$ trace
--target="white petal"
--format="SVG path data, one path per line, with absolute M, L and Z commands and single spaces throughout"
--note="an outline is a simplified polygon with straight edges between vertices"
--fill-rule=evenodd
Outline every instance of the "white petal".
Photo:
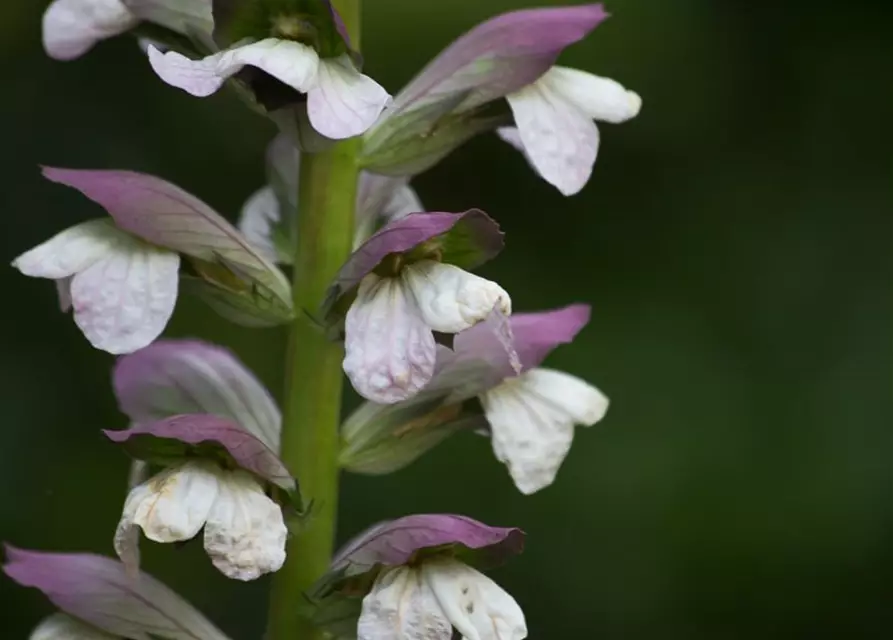
M 505 290 L 495 283 L 470 273 L 456 266 L 428 260 L 424 260 L 404 267 L 400 275 L 415 297 L 424 320 L 431 329 L 438 332 L 455 333 L 465 330 L 484 320 L 495 308 L 505 315 L 511 315 L 511 300 Z
M 425 210 L 415 190 L 408 183 L 403 183 L 395 188 L 390 198 L 386 203 L 380 215 L 386 221 L 390 221 L 402 218 L 412 213 L 420 212 L 424 212 Z
M 133 524 L 141 527 L 146 537 L 154 542 L 167 543 L 188 540 L 194 537 L 205 523 L 218 494 L 219 477 L 224 473 L 216 464 L 206 461 L 193 461 L 164 471 L 132 490 L 125 505 L 122 522 L 131 517 Z
M 331 139 L 341 139 L 360 135 L 372 126 L 390 100 L 390 96 L 385 89 L 373 80 L 357 71 L 347 54 L 338 58 L 320 59 L 317 86 L 308 92 L 308 115 L 313 128 L 321 134 Z
M 73 277 L 71 284 L 71 296 L 75 321 L 94 347 L 116 354 L 130 353 L 146 346 L 156 339 L 164 329 L 173 312 L 177 296 L 180 258 L 178 254 L 151 246 L 138 240 L 113 245 L 104 257 Z
M 297 42 L 269 38 L 260 41 L 214 54 L 203 59 L 193 60 L 173 51 L 163 53 L 153 46 L 148 49 L 150 64 L 158 76 L 165 82 L 198 97 L 205 97 L 216 92 L 228 78 L 234 75 L 246 66 L 252 66 L 260 69 L 284 83 L 303 93 L 316 86 L 316 79 L 319 57 L 311 47 Z
M 109 634 L 74 618 L 66 614 L 60 612 L 45 618 L 31 633 L 28 640 L 115 640 L 115 636 Z
M 599 142 L 599 134 L 595 124 L 589 116 L 560 95 L 553 92 L 548 85 L 537 82 L 513 94 L 507 96 L 528 160 L 545 180 L 556 187 L 563 195 L 572 195 L 580 191 L 589 179 L 596 158 Z
M 127 570 L 132 575 L 137 575 L 140 563 L 139 538 L 139 529 L 134 520 L 137 512 L 144 501 L 153 499 L 154 493 L 151 480 L 132 487 L 129 492 L 122 511 L 122 515 L 117 526 L 113 541 L 113 545 L 116 553 Z
M 603 417 L 608 407 L 608 400 L 597 388 L 567 373 L 537 367 L 516 378 L 510 378 L 479 397 L 491 428 L 492 445 L 497 459 L 507 464 L 510 473 L 518 489 L 526 494 L 531 494 L 551 484 L 572 443 L 575 423 L 590 427 Z
M 243 206 L 240 216 L 238 225 L 239 229 L 250 243 L 266 258 L 272 261 L 278 261 L 278 256 L 272 238 L 274 225 L 280 221 L 280 208 L 278 199 L 272 187 L 265 186 L 250 196 Z
M 204 545 L 214 565 L 229 578 L 244 580 L 253 580 L 264 574 L 279 570 L 285 561 L 285 548 L 287 531 L 280 506 L 268 497 L 257 480 L 247 472 L 237 470 L 223 473 L 220 478 L 219 491 L 207 518 L 204 536 Z
M 123 33 L 136 25 L 138 21 L 120 0 L 55 0 L 44 13 L 42 27 L 44 48 L 49 56 L 58 60 L 70 60 L 81 56 L 99 41 Z
M 523 143 L 521 139 L 519 129 L 518 131 L 517 127 L 501 127 L 497 128 L 496 132 L 499 137 L 517 150 L 525 154 L 526 158 L 526 151 Z
M 357 640 L 451 640 L 452 628 L 429 586 L 421 580 L 419 572 L 413 568 L 400 566 L 382 571 L 363 601 L 361 614 L 358 621 Z
M 129 241 L 129 236 L 115 227 L 107 218 L 88 221 L 66 229 L 50 239 L 16 258 L 11 264 L 26 276 L 56 279 L 56 280 L 72 276 L 90 266 L 108 253 L 112 247 Z
M 375 274 L 369 274 L 360 283 L 357 297 L 347 312 L 345 330 L 345 356 L 343 367 L 354 387 L 362 396 L 379 403 L 390 404 L 412 397 L 429 382 L 433 374 L 436 355 L 436 345 L 432 332 L 422 318 L 413 296 L 405 290 L 399 278 L 381 278 Z
M 555 66 L 539 79 L 537 83 L 549 85 L 553 91 L 561 95 L 593 119 L 613 123 L 621 123 L 638 115 L 642 105 L 641 97 L 634 92 L 626 89 L 616 81 L 579 70 L 565 67 Z
M 453 626 L 468 640 L 522 640 L 527 637 L 526 621 L 523 612 L 513 598 L 487 576 L 456 560 L 449 559 L 424 562 L 421 566 L 423 580 L 428 584 Z

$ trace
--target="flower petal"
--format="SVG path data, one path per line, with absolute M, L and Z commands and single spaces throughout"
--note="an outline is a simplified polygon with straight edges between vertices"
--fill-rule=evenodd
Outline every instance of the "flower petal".
M 195 461 L 167 469 L 131 491 L 125 506 L 123 520 L 132 512 L 133 523 L 141 528 L 148 539 L 161 543 L 166 543 L 189 540 L 197 534 L 207 519 L 218 494 L 218 487 L 222 470 L 214 463 L 206 461 Z
M 522 493 L 531 494 L 551 484 L 572 443 L 575 423 L 590 427 L 603 417 L 608 407 L 608 400 L 598 389 L 574 376 L 550 369 L 538 368 L 529 371 L 516 378 L 510 378 L 480 396 L 491 431 L 492 444 L 496 457 L 507 465 L 515 484 Z
M 207 518 L 204 535 L 204 546 L 214 565 L 227 577 L 244 581 L 256 579 L 263 574 L 278 571 L 285 561 L 285 545 L 288 532 L 284 522 L 281 507 L 268 497 L 257 480 L 246 472 L 238 470 L 224 473 L 220 476 L 219 490 Z
M 148 574 L 139 574 L 136 579 L 126 573 L 121 563 L 106 557 L 89 554 L 73 554 L 49 553 L 17 549 L 7 545 L 3 569 L 7 575 L 21 585 L 39 589 L 60 610 L 118 638 L 130 638 L 134 640 L 149 640 L 162 637 L 167 640 L 228 640 L 227 636 L 214 627 L 205 617 L 181 597 Z
M 205 413 L 230 418 L 274 451 L 278 450 L 282 416 L 271 395 L 259 380 L 227 349 L 197 340 L 160 340 L 143 349 L 118 359 L 113 372 L 113 385 L 120 409 L 136 424 L 152 422 L 177 415 Z
M 456 266 L 428 260 L 423 260 L 404 267 L 400 274 L 403 281 L 414 296 L 425 322 L 432 330 L 447 333 L 457 333 L 471 327 L 487 318 L 494 308 L 506 315 L 511 315 L 511 301 L 507 293 L 497 284 L 468 272 Z
M 221 75 L 218 71 L 218 64 L 222 54 L 218 53 L 201 59 L 193 60 L 176 51 L 161 52 L 154 44 L 148 44 L 147 51 L 150 65 L 158 77 L 167 84 L 183 90 L 196 97 L 207 97 L 219 90 L 229 76 Z
M 333 139 L 341 139 L 353 137 L 363 133 L 373 125 L 390 100 L 390 96 L 385 89 L 372 79 L 360 73 L 354 66 L 348 54 L 338 58 L 320 59 L 316 86 L 308 91 L 307 111 L 311 124 L 320 134 Z
M 280 261 L 272 238 L 274 225 L 280 221 L 280 207 L 278 198 L 271 186 L 265 186 L 250 196 L 243 206 L 239 219 L 238 228 L 246 238 L 264 258 L 273 262 Z
M 634 92 L 626 89 L 616 81 L 576 69 L 558 66 L 554 66 L 536 82 L 541 85 L 547 84 L 555 93 L 559 94 L 593 119 L 613 123 L 622 123 L 638 115 L 642 104 L 642 98 Z
M 127 353 L 143 348 L 160 335 L 172 315 L 177 297 L 180 258 L 176 253 L 153 247 L 134 239 L 128 242 L 113 245 L 102 259 L 75 275 L 71 283 L 71 296 L 74 312 L 74 320 L 94 347 L 116 354 Z
M 121 34 L 137 25 L 138 20 L 120 0 L 55 0 L 44 13 L 42 25 L 44 49 L 50 57 L 59 60 L 70 60 L 81 56 L 94 46 L 99 41 Z
M 507 96 L 527 157 L 539 174 L 567 197 L 580 191 L 589 179 L 596 157 L 599 144 L 599 132 L 590 116 L 555 91 L 549 84 L 537 81 L 521 90 Z
M 117 640 L 116 637 L 63 613 L 57 612 L 44 619 L 32 632 L 28 640 Z
M 15 259 L 12 265 L 26 276 L 56 279 L 70 277 L 92 265 L 108 253 L 112 248 L 128 241 L 130 236 L 116 228 L 108 219 L 97 219 L 78 224 L 59 233 L 49 240 L 26 252 Z
M 449 640 L 452 636 L 452 625 L 446 617 L 429 586 L 421 581 L 419 571 L 409 567 L 396 567 L 384 571 L 377 577 L 370 591 L 363 599 L 362 611 L 357 624 L 357 640 Z
M 431 330 L 423 320 L 413 297 L 405 290 L 398 278 L 382 278 L 370 273 L 360 283 L 357 297 L 347 313 L 345 328 L 345 355 L 343 367 L 358 393 L 373 401 L 388 404 L 407 399 L 422 389 L 433 376 L 436 353 L 436 344 Z
M 527 628 L 523 612 L 514 599 L 487 576 L 460 562 L 450 559 L 425 562 L 421 565 L 422 580 L 429 586 L 450 622 L 466 640 L 522 640 L 527 637 Z

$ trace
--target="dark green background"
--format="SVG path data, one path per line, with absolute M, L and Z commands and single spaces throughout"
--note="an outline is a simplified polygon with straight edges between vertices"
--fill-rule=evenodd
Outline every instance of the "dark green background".
M 510 291 L 518 311 L 584 301 L 594 305 L 593 321 L 574 345 L 557 351 L 547 363 L 598 383 L 614 402 L 605 421 L 579 435 L 555 485 L 531 498 L 518 494 L 482 437 L 456 437 L 414 465 L 387 478 L 346 477 L 340 518 L 342 538 L 378 519 L 422 511 L 458 511 L 498 525 L 519 525 L 529 533 L 527 553 L 493 575 L 526 609 L 532 638 L 684 639 L 886 637 L 893 631 L 893 555 L 891 458 L 891 188 L 893 4 L 886 2 L 767 2 L 716 0 L 617 0 L 608 5 L 614 16 L 561 61 L 617 79 L 644 96 L 643 113 L 630 124 L 603 127 L 603 144 L 593 178 L 582 195 L 566 200 L 530 172 L 520 155 L 490 135 L 475 140 L 415 182 L 429 208 L 454 211 L 478 205 L 499 220 L 507 233 L 508 249 L 483 271 Z M 261 154 L 274 129 L 227 94 L 201 101 L 161 84 L 129 38 L 108 42 L 78 62 L 60 63 L 45 58 L 38 43 L 41 3 L 12 0 L 0 5 L 2 260 L 6 260 L 99 210 L 72 192 L 41 180 L 37 164 L 155 172 L 184 186 L 231 216 L 263 179 Z M 91 350 L 70 319 L 57 312 L 51 283 L 24 278 L 9 268 L 0 271 L 3 296 L 2 339 L 3 438 L 0 447 L 0 538 L 28 548 L 108 551 L 124 495 L 127 459 L 98 430 L 123 426 L 109 387 L 110 355 Z M 525 0 L 366 0 L 364 44 L 368 71 L 393 92 L 454 36 L 496 12 L 536 4 Z M 237 640 L 261 637 L 267 582 L 231 583 L 211 568 L 201 549 L 144 545 L 146 567 L 190 598 Z M 194 301 L 182 300 L 168 334 L 209 338 L 233 346 L 278 393 L 284 333 L 234 328 Z M 19 638 L 51 607 L 37 594 L 1 581 L 2 637 Z

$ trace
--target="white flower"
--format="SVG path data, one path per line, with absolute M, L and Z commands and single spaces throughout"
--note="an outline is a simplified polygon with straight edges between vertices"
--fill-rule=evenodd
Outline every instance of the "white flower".
M 572 443 L 575 425 L 591 426 L 601 420 L 608 408 L 608 399 L 595 387 L 572 375 L 545 368 L 534 368 L 517 377 L 507 379 L 497 386 L 481 395 L 480 400 L 491 428 L 492 447 L 497 458 L 506 464 L 518 489 L 526 494 L 531 494 L 551 484 Z
M 148 345 L 163 331 L 173 311 L 177 297 L 180 259 L 178 254 L 149 244 L 117 228 L 108 219 L 90 221 L 71 227 L 15 259 L 12 265 L 25 275 L 56 280 L 61 310 L 73 309 L 74 320 L 93 346 L 114 354 L 130 353 Z
M 451 640 L 453 627 L 467 640 L 523 640 L 527 635 L 526 622 L 522 611 L 514 599 L 488 577 L 454 559 L 431 559 L 416 567 L 401 566 L 384 570 L 378 577 L 363 601 L 357 632 L 358 640 Z
M 256 249 L 266 258 L 274 262 L 282 262 L 276 247 L 274 239 L 274 233 L 281 220 L 280 204 L 273 188 L 268 185 L 253 193 L 244 203 L 238 222 L 238 228 L 250 243 Z
M 321 59 L 312 47 L 295 41 L 269 38 L 249 44 L 235 47 L 195 61 L 173 51 L 163 53 L 153 46 L 148 49 L 150 64 L 160 78 L 165 82 L 198 97 L 205 97 L 214 93 L 230 78 L 246 66 L 256 67 L 296 90 L 307 95 L 307 109 L 310 122 L 320 134 L 333 139 L 348 138 L 362 134 L 374 123 L 390 99 L 389 94 L 376 82 L 358 71 L 347 54 L 334 58 Z
M 31 633 L 28 640 L 115 640 L 116 637 L 63 613 L 55 613 L 42 621 Z
M 357 296 L 347 313 L 345 327 L 345 356 L 343 367 L 354 387 L 361 395 L 376 402 L 390 404 L 410 397 L 419 391 L 432 379 L 436 355 L 436 344 L 432 332 L 458 333 L 484 320 L 495 309 L 504 315 L 511 314 L 511 299 L 499 285 L 454 266 L 429 260 L 423 260 L 406 266 L 395 277 L 383 277 L 371 272 L 360 282 Z
M 225 470 L 211 461 L 192 461 L 166 470 L 130 491 L 115 536 L 115 549 L 122 561 L 132 570 L 138 566 L 138 526 L 149 540 L 164 543 L 190 540 L 204 527 L 204 545 L 214 565 L 228 577 L 241 580 L 252 580 L 266 573 L 277 571 L 284 564 L 287 532 L 280 507 L 266 495 L 259 481 L 243 470 Z
M 130 11 L 121 0 L 56 0 L 44 11 L 42 28 L 44 49 L 50 57 L 59 60 L 70 60 L 81 56 L 100 41 L 123 33 L 134 27 L 139 21 Z
M 599 146 L 599 132 L 593 120 L 620 123 L 635 117 L 640 111 L 642 101 L 639 95 L 627 90 L 615 81 L 575 69 L 555 66 L 529 86 L 507 96 L 517 127 L 501 128 L 498 133 L 505 140 L 522 151 L 541 176 L 565 195 L 573 195 L 581 190 L 590 177 Z

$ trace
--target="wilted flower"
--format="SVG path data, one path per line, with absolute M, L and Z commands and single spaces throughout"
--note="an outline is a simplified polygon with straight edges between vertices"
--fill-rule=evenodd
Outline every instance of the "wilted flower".
M 521 640 L 527 636 L 526 622 L 522 611 L 515 600 L 492 580 L 470 565 L 478 562 L 491 567 L 523 549 L 523 534 L 520 530 L 490 527 L 467 517 L 443 514 L 426 514 L 409 516 L 375 525 L 346 545 L 335 557 L 330 575 L 323 579 L 317 603 L 317 617 L 324 617 L 326 608 L 342 593 L 352 596 L 365 593 L 357 619 L 356 634 L 359 640 L 381 640 L 387 638 L 418 638 L 422 640 L 450 640 L 454 628 L 464 639 Z
M 222 417 L 203 414 L 183 415 L 133 427 L 125 431 L 106 431 L 109 438 L 124 445 L 132 454 L 150 459 L 168 460 L 168 468 L 130 491 L 115 536 L 115 550 L 126 566 L 135 569 L 139 563 L 138 528 L 152 541 L 166 543 L 190 540 L 204 527 L 204 545 L 214 565 L 231 579 L 250 580 L 279 569 L 284 562 L 287 533 L 281 507 L 266 494 L 268 483 L 292 493 L 296 492 L 295 482 L 273 451 L 240 426 Z M 181 456 L 171 455 L 178 448 Z
M 496 224 L 482 212 L 473 210 L 461 214 L 419 213 L 391 222 L 359 247 L 343 266 L 329 294 L 330 306 L 337 308 L 346 294 L 357 291 L 345 317 L 345 349 L 344 370 L 357 391 L 365 397 L 381 403 L 392 403 L 409 398 L 423 389 L 433 376 L 436 353 L 435 333 L 455 334 L 475 325 L 494 313 L 503 317 L 511 314 L 511 302 L 507 293 L 497 284 L 468 272 L 463 268 L 476 266 L 499 251 L 503 240 Z
M 285 136 L 280 134 L 269 144 L 267 152 L 267 169 L 270 183 L 251 195 L 244 204 L 237 224 L 247 239 L 268 259 L 284 264 L 291 264 L 293 258 L 292 237 L 297 209 L 300 154 L 294 144 Z M 358 247 L 381 225 L 417 212 L 424 212 L 423 206 L 406 177 L 377 175 L 364 171 L 360 173 L 356 203 L 354 247 Z
M 32 633 L 31 640 L 103 640 L 120 639 L 147 640 L 151 637 L 174 639 L 191 638 L 198 640 L 230 640 L 184 599 L 148 574 L 129 575 L 120 562 L 99 555 L 51 553 L 22 550 L 7 545 L 4 572 L 21 586 L 39 588 L 60 611 L 43 620 Z
M 563 48 L 580 41 L 608 16 L 600 3 L 575 6 L 521 10 L 500 15 L 473 28 L 440 53 L 395 98 L 393 104 L 365 136 L 362 165 L 370 170 L 396 175 L 415 174 L 425 170 L 475 134 L 499 127 L 505 119 L 495 108 L 485 109 L 486 105 L 506 97 L 514 119 L 515 127 L 500 127 L 500 135 L 521 149 L 542 177 L 568 196 L 579 191 L 588 181 L 596 156 L 600 136 L 592 120 L 621 122 L 637 115 L 642 100 L 615 82 L 581 71 L 553 66 Z
M 517 487 L 527 495 L 551 484 L 572 443 L 575 425 L 591 426 L 604 417 L 609 401 L 598 389 L 575 376 L 538 366 L 557 345 L 570 342 L 589 319 L 590 309 L 585 305 L 573 305 L 565 308 L 547 312 L 514 314 L 509 321 L 516 351 L 524 371 L 519 376 L 503 345 L 491 327 L 483 323 L 456 336 L 452 350 L 442 347 L 438 351 L 437 370 L 429 385 L 411 401 L 388 406 L 366 403 L 344 422 L 342 429 L 345 444 L 341 462 L 348 470 L 374 474 L 385 473 L 404 466 L 457 430 L 482 430 L 489 433 L 496 458 L 506 464 Z M 466 402 L 475 398 L 479 400 L 484 413 Z
M 203 202 L 174 185 L 153 176 L 125 171 L 81 171 L 46 167 L 42 172 L 49 180 L 75 188 L 108 211 L 112 219 L 93 220 L 73 226 L 15 259 L 13 265 L 26 275 L 56 280 L 62 310 L 73 309 L 74 319 L 90 342 L 97 348 L 116 354 L 132 352 L 151 343 L 164 329 L 174 309 L 178 293 L 180 254 L 187 255 L 202 278 L 193 279 L 218 299 L 238 305 L 247 320 L 260 324 L 274 324 L 291 319 L 290 285 L 278 269 L 258 254 L 235 228 Z

